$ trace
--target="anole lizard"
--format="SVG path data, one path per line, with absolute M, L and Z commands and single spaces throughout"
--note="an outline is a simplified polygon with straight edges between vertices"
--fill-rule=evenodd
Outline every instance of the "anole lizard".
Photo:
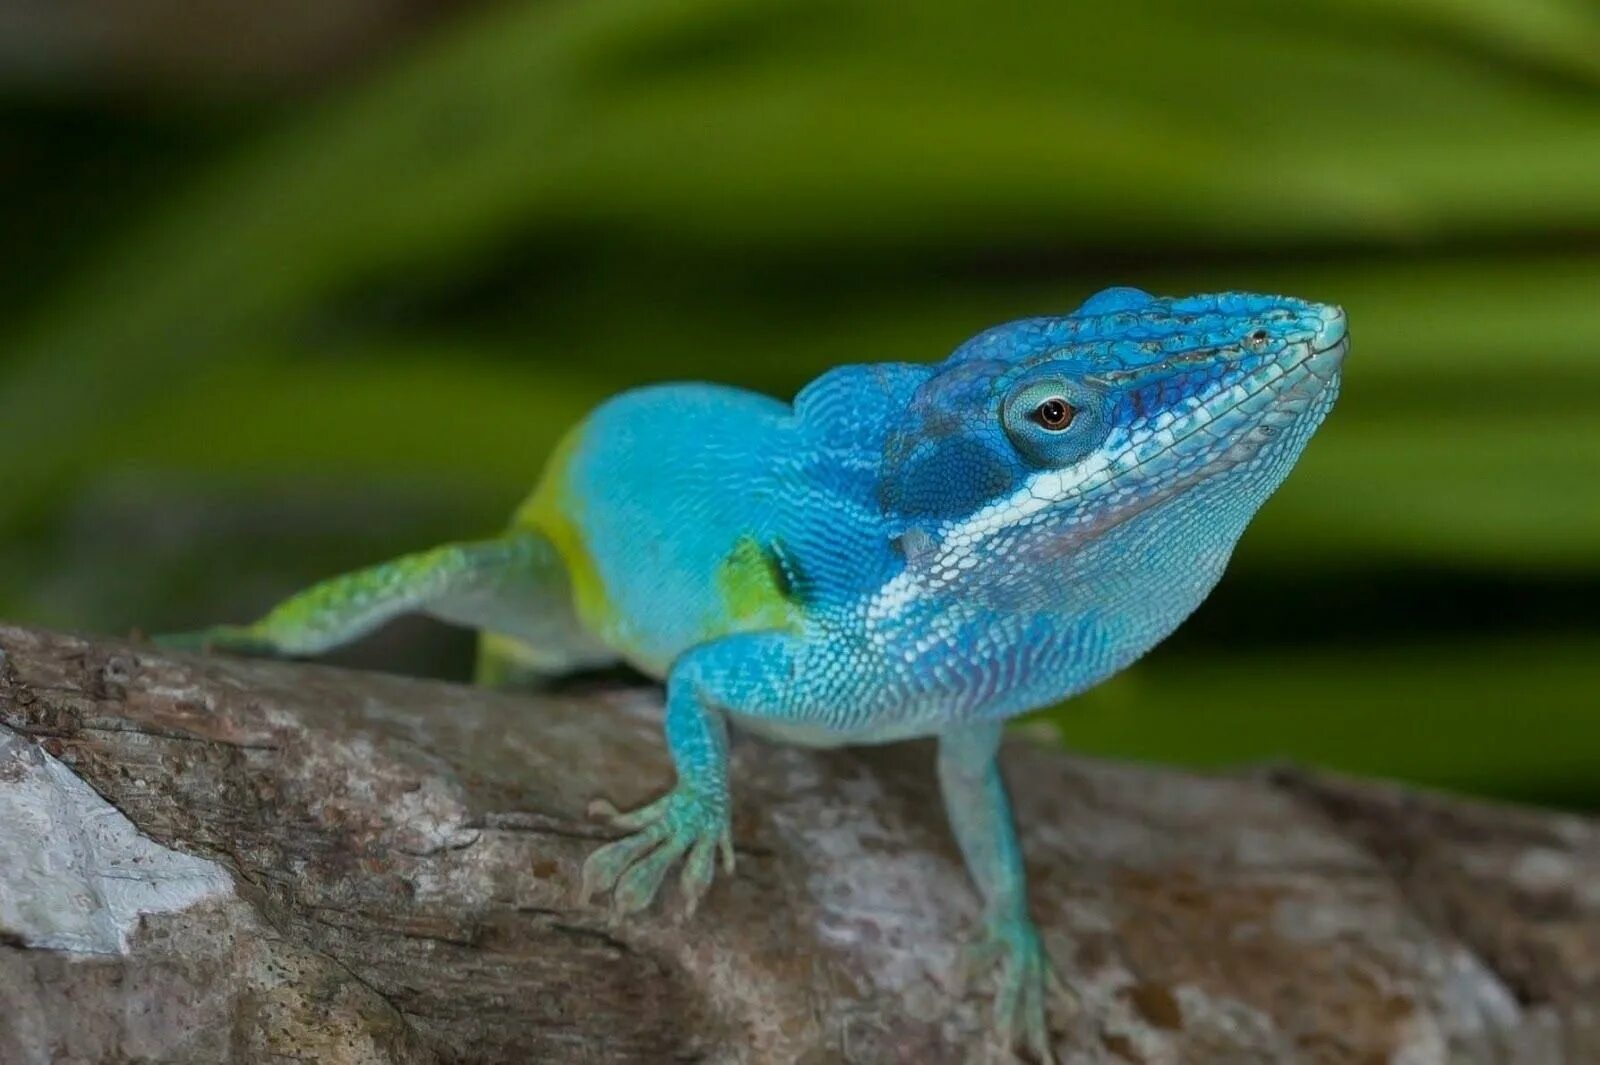
M 1053 976 L 1028 908 L 1023 862 L 996 756 L 1006 720 L 1083 692 L 1140 657 L 1188 616 L 1212 589 L 1250 518 L 1282 481 L 1335 400 L 1348 339 L 1339 307 L 1244 292 L 1170 299 L 1113 287 L 1067 315 L 1003 323 L 968 340 L 940 364 L 853 364 L 824 373 L 790 402 L 703 383 L 647 387 L 612 397 L 573 429 L 549 462 L 539 485 L 500 538 L 440 547 L 326 581 L 286 601 L 257 622 L 170 638 L 175 643 L 305 656 L 348 642 L 403 611 L 422 611 L 482 630 L 479 679 L 489 683 L 521 671 L 549 673 L 621 659 L 666 682 L 665 734 L 678 781 L 660 800 L 611 818 L 627 835 L 590 854 L 582 872 L 582 893 L 608 892 L 621 912 L 644 910 L 679 863 L 681 902 L 691 913 L 712 882 L 717 858 L 732 870 L 726 721 L 779 740 L 806 745 L 860 744 L 936 735 L 939 779 L 956 840 L 986 904 L 984 953 L 999 960 L 996 1028 L 1004 1039 L 1050 1058 L 1045 1006 Z

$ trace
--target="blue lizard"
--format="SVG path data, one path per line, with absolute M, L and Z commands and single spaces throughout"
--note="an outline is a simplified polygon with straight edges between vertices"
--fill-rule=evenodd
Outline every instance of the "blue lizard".
M 614 396 L 569 433 L 503 537 L 430 550 L 316 585 L 250 625 L 210 628 L 175 643 L 309 655 L 348 641 L 403 611 L 418 610 L 481 629 L 479 679 L 487 682 L 621 659 L 666 682 L 665 733 L 678 781 L 660 800 L 611 819 L 629 834 L 594 851 L 582 870 L 582 895 L 608 891 L 621 912 L 645 909 L 680 861 L 682 902 L 691 913 L 713 880 L 717 857 L 732 870 L 726 721 L 780 741 L 817 746 L 938 736 L 938 775 L 955 838 L 986 904 L 985 952 L 1000 963 L 996 1029 L 1049 1059 L 1045 1002 L 1053 977 L 1027 906 L 1023 860 L 996 757 L 1005 720 L 1078 694 L 1136 660 L 1187 618 L 1214 586 L 1250 518 L 1282 481 L 1335 400 L 1348 338 L 1339 307 L 1244 292 L 1168 299 L 1118 287 L 1097 294 L 1069 316 L 1022 319 L 981 332 L 939 364 L 885 363 L 834 368 L 787 402 L 705 383 L 649 387 Z

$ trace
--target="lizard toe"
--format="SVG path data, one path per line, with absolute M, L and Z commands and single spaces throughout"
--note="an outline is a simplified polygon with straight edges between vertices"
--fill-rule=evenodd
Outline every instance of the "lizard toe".
M 658 823 L 632 835 L 602 846 L 589 855 L 582 868 L 579 896 L 580 903 L 586 904 L 593 895 L 612 891 L 622 876 L 633 864 L 660 844 L 667 834 L 667 826 Z
M 620 914 L 633 914 L 647 909 L 657 894 L 669 870 L 690 847 L 689 841 L 679 836 L 669 835 L 660 845 L 636 861 L 621 875 L 612 892 L 613 908 Z
M 1054 992 L 1065 993 L 1064 986 L 1051 967 L 1035 928 L 1027 918 L 1014 918 L 996 922 L 987 938 L 968 954 L 973 961 L 999 961 L 999 982 L 995 1000 L 994 1029 L 997 1036 L 1008 1048 L 1024 1047 L 1034 1060 L 1049 1065 L 1055 1061 L 1047 1020 L 1047 1005 Z
M 709 888 L 714 877 L 716 856 L 720 842 L 709 837 L 702 837 L 696 841 L 685 862 L 680 881 L 680 889 L 683 900 L 685 917 L 692 917 L 701 899 Z

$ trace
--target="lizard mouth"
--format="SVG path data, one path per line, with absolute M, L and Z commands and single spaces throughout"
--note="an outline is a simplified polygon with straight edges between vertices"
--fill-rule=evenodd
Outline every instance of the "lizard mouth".
M 1250 459 L 1308 417 L 1314 426 L 1330 408 L 1338 392 L 1339 370 L 1348 347 L 1342 311 L 1329 307 L 1328 325 L 1293 357 L 1280 360 L 1178 420 L 1169 430 L 1164 445 L 1152 449 L 1143 442 L 1129 441 L 1092 474 L 1061 490 L 1053 503 L 1065 503 L 1089 494 L 1105 483 L 1167 466 L 1174 470 L 1159 488 L 1131 509 L 1140 513 Z M 1207 448 L 1199 460 L 1185 465 L 1173 459 L 1196 440 L 1206 436 L 1231 439 L 1231 443 Z M 1126 520 L 1132 514 L 1121 514 L 1116 521 Z
M 1075 538 L 1097 534 L 1168 502 L 1223 473 L 1250 462 L 1285 436 L 1305 438 L 1331 407 L 1338 393 L 1339 368 L 1348 349 L 1348 338 L 1341 332 L 1322 346 L 1306 345 L 1297 357 L 1277 364 L 1274 375 L 1259 374 L 1247 382 L 1241 382 L 1225 401 L 1203 405 L 1203 415 L 1192 411 L 1163 447 L 1151 451 L 1132 443 L 1106 463 L 1102 470 L 1059 495 L 1053 506 L 1083 498 L 1107 483 L 1131 476 L 1150 476 L 1152 470 L 1167 469 L 1166 474 L 1156 474 L 1155 488 L 1129 506 L 1114 508 L 1073 530 Z M 1175 459 L 1198 438 L 1218 435 L 1230 438 L 1232 443 L 1205 449 L 1198 460 L 1187 464 Z
M 1349 348 L 1349 338 L 1345 336 L 1321 348 L 1312 348 L 1311 357 L 1308 361 L 1314 371 L 1319 371 L 1324 369 L 1336 372 L 1341 366 Z
M 1090 464 L 1044 472 L 1026 485 L 1025 493 L 999 501 L 970 518 L 974 535 L 983 536 L 1008 526 L 1027 527 L 1046 522 L 1046 513 L 1074 504 L 1103 490 L 1110 483 L 1132 477 L 1156 477 L 1155 488 L 1128 506 L 1108 507 L 1089 524 L 1097 529 L 1121 522 L 1251 459 L 1303 418 L 1321 419 L 1337 394 L 1338 366 L 1348 342 L 1341 333 L 1319 350 L 1312 342 L 1265 367 L 1193 409 L 1156 434 L 1121 441 L 1113 450 L 1102 451 Z M 1208 446 L 1194 450 L 1194 461 L 1181 461 L 1184 452 L 1203 439 Z M 1073 531 L 1082 535 L 1082 524 Z

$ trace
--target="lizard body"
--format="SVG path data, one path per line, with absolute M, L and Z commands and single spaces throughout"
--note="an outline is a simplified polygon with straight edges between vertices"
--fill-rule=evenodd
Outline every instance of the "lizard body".
M 971 338 L 942 363 L 844 366 L 822 375 L 789 403 L 734 389 L 695 384 L 646 387 L 609 399 L 572 430 L 502 538 L 435 549 L 322 583 L 251 624 L 208 629 L 178 642 L 296 654 L 316 653 L 410 609 L 481 628 L 480 679 L 624 660 L 666 682 L 665 732 L 679 780 L 661 800 L 613 820 L 632 834 L 598 849 L 584 866 L 584 893 L 610 891 L 619 910 L 643 910 L 680 862 L 682 897 L 691 911 L 711 883 L 718 853 L 731 869 L 726 721 L 789 743 L 828 745 L 939 736 L 938 772 L 953 831 L 986 904 L 986 945 L 1001 964 L 998 1027 L 1048 1058 L 1044 1005 L 1050 971 L 1028 910 L 1021 855 L 996 757 L 1005 720 L 1082 692 L 1138 658 L 1185 619 L 1213 588 L 1246 524 L 1284 478 L 1335 399 L 1347 339 L 1340 309 L 1284 297 L 1237 293 L 1169 299 L 1109 288 L 1069 315 L 1008 322 Z

